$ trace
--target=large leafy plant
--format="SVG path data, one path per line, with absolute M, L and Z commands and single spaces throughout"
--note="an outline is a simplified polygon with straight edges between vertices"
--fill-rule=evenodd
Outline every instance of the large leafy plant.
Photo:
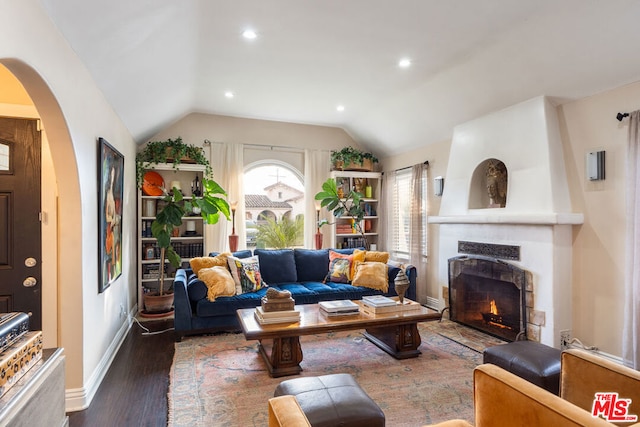
M 163 199 L 164 205 L 161 210 L 157 212 L 156 217 L 151 226 L 152 236 L 157 239 L 157 244 L 160 249 L 160 265 L 164 267 L 165 259 L 168 259 L 171 265 L 177 268 L 181 263 L 181 257 L 174 249 L 171 243 L 173 229 L 181 226 L 183 217 L 187 214 L 194 211 L 194 207 L 200 209 L 200 214 L 207 224 L 216 224 L 222 214 L 230 221 L 230 210 L 228 202 L 222 196 L 226 196 L 226 192 L 221 186 L 211 179 L 203 178 L 202 184 L 203 196 L 185 199 L 180 191 L 175 188 L 165 192 Z M 164 295 L 164 268 L 160 268 L 160 279 L 159 294 Z
M 339 194 L 337 185 L 335 179 L 329 177 L 322 185 L 322 191 L 315 194 L 315 200 L 320 201 L 320 206 L 325 208 L 337 218 L 344 217 L 349 217 L 353 220 L 356 231 L 363 237 L 366 247 L 367 241 L 362 223 L 365 215 L 365 212 L 361 201 L 364 195 L 352 189 L 348 193 L 343 195 Z

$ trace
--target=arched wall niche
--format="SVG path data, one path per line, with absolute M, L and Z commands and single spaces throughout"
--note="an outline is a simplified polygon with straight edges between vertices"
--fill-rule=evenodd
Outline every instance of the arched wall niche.
M 475 209 L 502 208 L 506 207 L 508 197 L 508 171 L 506 165 L 501 160 L 494 158 L 489 158 L 480 163 L 473 172 L 470 184 L 469 199 L 469 209 Z

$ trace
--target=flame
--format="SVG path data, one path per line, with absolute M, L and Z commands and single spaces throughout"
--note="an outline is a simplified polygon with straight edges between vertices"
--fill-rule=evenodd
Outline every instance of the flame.
M 490 313 L 494 315 L 497 315 L 498 313 L 497 307 L 495 301 L 496 300 L 491 300 L 490 305 Z

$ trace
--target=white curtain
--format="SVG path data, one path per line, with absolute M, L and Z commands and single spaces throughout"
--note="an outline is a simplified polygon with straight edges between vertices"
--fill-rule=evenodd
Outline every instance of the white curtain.
M 427 290 L 426 273 L 427 247 L 427 230 L 426 226 L 427 206 L 427 192 L 426 186 L 428 181 L 427 176 L 427 164 L 417 164 L 412 167 L 410 206 L 409 249 L 409 262 L 417 268 L 417 286 L 416 291 L 418 301 L 422 303 L 426 302 Z
M 426 272 L 427 242 L 427 187 L 427 164 L 419 164 L 407 169 L 385 172 L 383 184 L 382 216 L 384 225 L 381 231 L 383 238 L 383 248 L 392 254 L 395 259 L 403 260 L 415 266 L 417 271 L 417 296 L 420 303 L 426 302 L 427 293 Z
M 243 186 L 244 168 L 244 161 L 243 156 L 244 148 L 243 144 L 212 142 L 211 147 L 211 157 L 210 161 L 213 171 L 214 179 L 227 193 L 227 202 L 237 202 L 237 209 L 235 215 L 235 230 L 239 238 L 238 249 L 246 248 L 244 194 Z M 221 216 L 219 223 L 206 227 L 206 253 L 214 252 L 223 252 L 229 250 L 228 236 L 232 233 L 232 223 Z
M 329 177 L 330 165 L 330 152 L 321 150 L 312 150 L 306 149 L 304 153 L 305 157 L 304 162 L 305 208 L 304 245 L 307 248 L 315 248 L 315 235 L 317 231 L 317 224 L 316 220 L 317 214 L 314 197 L 322 188 L 322 183 Z M 321 229 L 323 236 L 323 248 L 329 246 L 331 241 L 331 227 L 326 226 Z M 329 214 L 326 209 L 322 208 L 320 212 L 320 219 L 326 218 L 331 221 Z
M 627 225 L 625 295 L 625 309 L 623 333 L 623 354 L 624 364 L 640 371 L 640 172 L 640 111 L 630 112 L 627 154 L 627 172 L 626 193 L 627 213 L 626 211 Z

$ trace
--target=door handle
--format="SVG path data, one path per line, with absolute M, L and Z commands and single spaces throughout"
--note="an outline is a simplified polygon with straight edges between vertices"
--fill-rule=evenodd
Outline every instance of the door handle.
M 36 286 L 37 282 L 37 279 L 33 277 L 30 276 L 30 277 L 25 278 L 23 282 L 23 286 L 28 288 Z

